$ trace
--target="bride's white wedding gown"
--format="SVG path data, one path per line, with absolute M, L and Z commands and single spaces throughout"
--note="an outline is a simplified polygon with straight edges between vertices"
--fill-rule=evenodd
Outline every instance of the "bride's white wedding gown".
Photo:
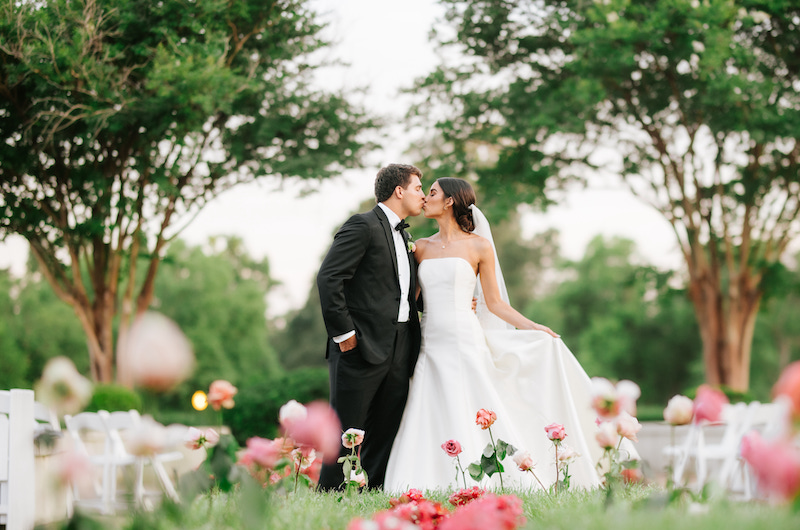
M 477 277 L 470 264 L 462 258 L 449 257 L 423 260 L 418 268 L 418 278 L 423 291 L 422 344 L 403 418 L 391 452 L 384 487 L 386 491 L 401 492 L 409 488 L 453 490 L 464 486 L 460 473 L 456 474 L 455 459 L 447 455 L 440 446 L 450 439 L 458 440 L 464 450 L 459 457 L 463 468 L 478 460 L 489 439 L 489 432 L 475 424 L 477 410 L 483 408 L 494 411 L 498 417 L 491 430 L 495 440 L 501 439 L 521 450 L 529 451 L 535 463 L 534 472 L 547 488 L 556 480 L 554 444 L 547 438 L 544 427 L 552 423 L 564 424 L 567 436 L 564 442 L 582 455 L 569 466 L 572 487 L 590 487 L 600 484 L 595 465 L 603 453 L 595 441 L 595 415 L 590 406 L 591 380 L 562 341 L 543 332 L 509 329 L 483 329 L 471 305 Z M 508 456 L 504 462 L 503 484 L 507 487 L 541 488 L 531 474 L 521 472 Z M 482 486 L 499 487 L 499 481 L 496 473 L 489 482 L 485 478 Z M 477 485 L 466 472 L 467 487 Z

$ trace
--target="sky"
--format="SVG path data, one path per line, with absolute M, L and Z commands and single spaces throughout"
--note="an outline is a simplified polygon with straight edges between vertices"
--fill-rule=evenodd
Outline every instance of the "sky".
M 268 257 L 272 276 L 282 284 L 268 298 L 269 316 L 277 316 L 304 304 L 320 263 L 336 230 L 363 201 L 371 198 L 374 176 L 381 166 L 391 162 L 414 163 L 402 153 L 411 138 L 399 122 L 408 101 L 397 93 L 437 65 L 437 58 L 427 36 L 441 9 L 434 0 L 312 0 L 311 4 L 328 24 L 326 34 L 335 45 L 324 53 L 331 59 L 341 59 L 350 65 L 346 68 L 329 69 L 322 74 L 321 81 L 332 88 L 354 89 L 366 86 L 367 93 L 353 98 L 373 110 L 394 119 L 397 124 L 389 127 L 385 148 L 367 156 L 365 169 L 352 170 L 319 185 L 316 192 L 307 195 L 304 185 L 267 179 L 232 188 L 210 202 L 180 236 L 192 244 L 204 244 L 211 235 L 235 235 L 241 237 L 251 255 L 256 258 Z M 528 213 L 523 217 L 524 234 L 531 235 L 553 227 L 561 233 L 562 253 L 568 258 L 579 259 L 589 241 L 597 235 L 625 237 L 634 240 L 643 259 L 660 267 L 678 268 L 682 265 L 674 234 L 662 216 L 636 199 L 620 185 L 606 184 L 602 188 L 572 189 L 559 205 L 543 213 Z M 27 255 L 27 243 L 19 237 L 9 237 L 0 247 L 0 268 L 11 267 L 13 272 L 22 273 Z

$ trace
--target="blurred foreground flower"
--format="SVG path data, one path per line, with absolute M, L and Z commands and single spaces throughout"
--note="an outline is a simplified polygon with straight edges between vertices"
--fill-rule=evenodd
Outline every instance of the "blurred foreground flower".
M 698 386 L 697 394 L 694 403 L 694 421 L 698 423 L 705 421 L 712 423 L 720 422 L 724 406 L 728 404 L 729 400 L 723 392 L 706 384 Z
M 800 361 L 795 361 L 787 366 L 783 371 L 773 388 L 773 397 L 784 396 L 788 399 L 791 404 L 792 415 L 795 420 L 800 420 Z
M 628 380 L 621 380 L 615 385 L 607 379 L 600 377 L 592 377 L 592 389 L 591 406 L 602 420 L 612 420 L 618 416 L 621 412 L 628 412 L 631 416 L 636 416 L 636 403 L 642 392 L 637 384 Z
M 67 357 L 59 356 L 49 360 L 45 366 L 41 378 L 36 385 L 35 390 L 36 399 L 57 412 L 61 416 L 68 414 L 73 415 L 83 410 L 91 398 L 93 390 L 91 382 L 80 374 L 71 360 Z
M 118 364 L 121 380 L 157 392 L 168 391 L 186 379 L 193 372 L 195 360 L 191 345 L 176 323 L 157 312 L 146 312 L 135 320 L 129 331 L 127 339 L 119 353 Z
M 294 421 L 301 421 L 306 419 L 307 415 L 306 407 L 293 399 L 283 405 L 279 410 L 279 422 L 282 427 L 286 428 L 288 424 Z
M 315 401 L 305 406 L 306 410 L 306 418 L 290 420 L 284 428 L 286 434 L 299 444 L 309 446 L 322 454 L 323 461 L 327 463 L 335 462 L 338 458 L 341 439 L 341 424 L 335 412 L 328 403 L 321 401 Z
M 148 457 L 163 453 L 175 448 L 185 442 L 189 428 L 183 425 L 175 424 L 166 427 L 149 416 L 143 416 L 138 426 L 131 430 L 126 445 L 130 453 L 136 456 Z
M 663 413 L 664 418 L 667 423 L 675 426 L 688 424 L 692 421 L 694 413 L 694 402 L 688 397 L 681 395 L 674 395 L 669 401 Z
M 789 439 L 766 440 L 756 431 L 751 431 L 742 438 L 741 447 L 741 457 L 751 466 L 757 479 L 759 489 L 773 499 L 782 500 L 790 500 L 796 498 L 800 495 L 800 451 Z
M 524 525 L 526 521 L 522 509 L 522 500 L 513 495 L 507 495 L 499 496 L 489 493 L 459 508 L 454 512 L 438 526 L 438 530 L 513 530 Z
M 189 448 L 195 450 L 205 447 L 212 447 L 219 441 L 220 435 L 213 429 L 209 428 L 205 430 L 202 430 L 195 427 L 189 427 L 187 434 L 186 432 L 185 445 Z
M 617 433 L 621 436 L 635 442 L 639 441 L 636 435 L 642 428 L 642 426 L 635 417 L 624 411 L 617 417 L 616 421 Z
M 238 393 L 238 389 L 229 382 L 225 380 L 216 380 L 211 383 L 207 396 L 208 402 L 214 410 L 219 410 L 222 408 L 230 409 L 234 407 L 234 402 L 233 397 Z

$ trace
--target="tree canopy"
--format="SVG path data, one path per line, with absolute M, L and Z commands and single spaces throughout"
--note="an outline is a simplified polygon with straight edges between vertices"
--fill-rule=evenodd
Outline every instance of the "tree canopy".
M 414 88 L 421 100 L 412 114 L 425 123 L 433 122 L 447 149 L 434 155 L 447 174 L 475 175 L 483 190 L 513 202 L 546 203 L 545 190 L 563 186 L 565 182 L 619 175 L 634 193 L 659 211 L 672 226 L 686 262 L 689 292 L 702 333 L 706 380 L 743 390 L 748 387 L 751 343 L 766 276 L 800 230 L 797 220 L 800 208 L 800 5 L 782 0 L 609 0 L 597 1 L 575 0 L 442 0 L 448 9 L 439 37 L 447 61 Z
M 92 374 L 97 381 L 113 379 L 114 337 L 112 321 L 118 316 L 120 337 L 124 336 L 131 317 L 150 306 L 158 266 L 166 245 L 207 201 L 231 185 L 266 175 L 280 177 L 325 178 L 359 162 L 369 144 L 360 135 L 376 123 L 341 94 L 322 90 L 313 85 L 314 53 L 328 44 L 320 38 L 317 17 L 304 0 L 236 1 L 48 0 L 3 3 L 0 9 L 0 236 L 22 234 L 56 294 L 75 309 L 88 340 Z M 135 271 L 140 258 L 146 258 L 144 276 Z

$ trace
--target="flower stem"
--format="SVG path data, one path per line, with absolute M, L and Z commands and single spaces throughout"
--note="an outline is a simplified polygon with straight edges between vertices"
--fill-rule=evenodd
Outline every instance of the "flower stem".
M 548 490 L 545 488 L 543 484 L 538 477 L 534 472 L 532 469 L 528 469 L 528 470 L 534 477 L 539 484 L 545 492 L 549 494 Z
M 559 444 L 556 442 L 554 442 L 555 448 L 555 459 L 556 473 L 555 490 L 556 494 L 558 494 L 559 488 L 559 483 L 560 475 L 558 455 L 558 450 Z
M 491 442 L 493 449 L 493 456 L 496 464 L 499 470 L 500 464 L 499 460 L 497 456 L 497 448 L 492 434 L 490 426 L 488 429 Z M 502 472 L 498 471 L 501 487 L 501 491 L 504 491 L 504 485 L 503 483 Z

